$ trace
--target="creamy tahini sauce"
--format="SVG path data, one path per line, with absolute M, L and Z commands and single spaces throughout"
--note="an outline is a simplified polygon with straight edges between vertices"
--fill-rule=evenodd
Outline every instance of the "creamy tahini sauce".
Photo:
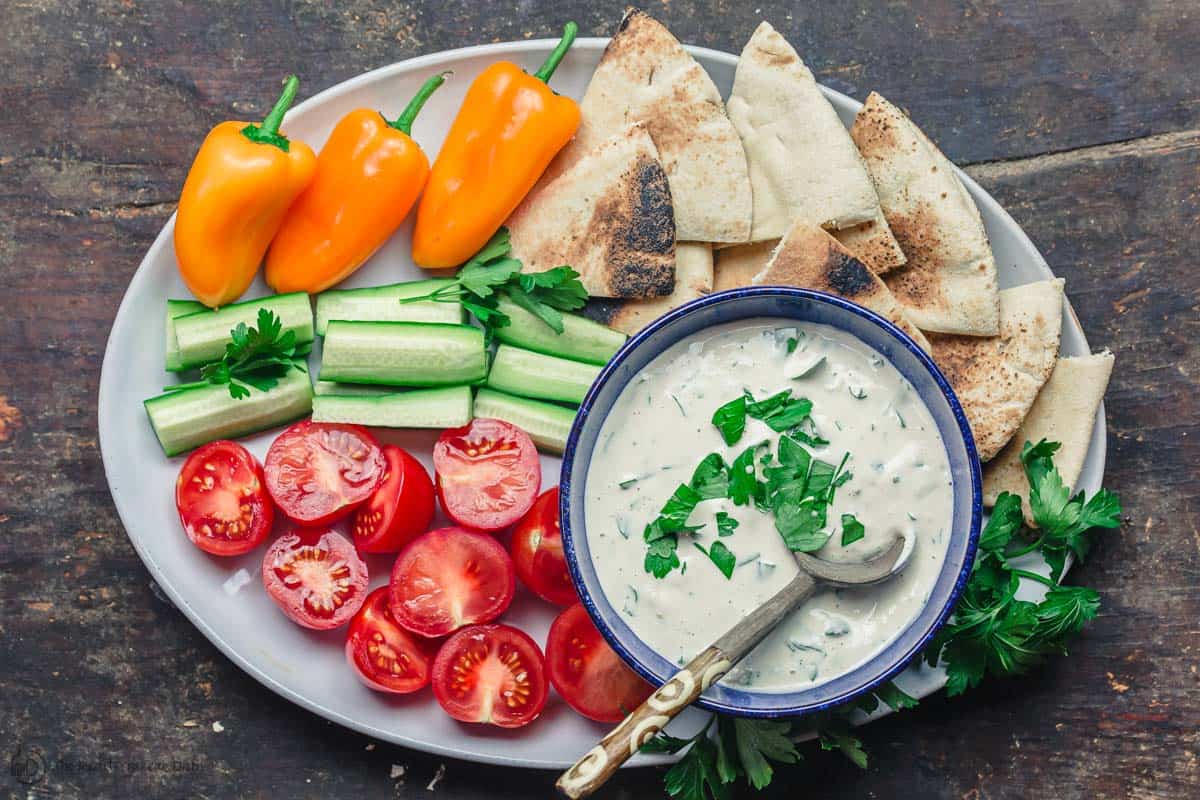
M 879 651 L 915 618 L 927 600 L 945 558 L 952 507 L 951 477 L 945 450 L 932 417 L 909 382 L 877 352 L 854 337 L 827 326 L 764 318 L 714 327 L 679 342 L 654 360 L 626 386 L 601 430 L 587 477 L 585 513 L 589 546 L 604 594 L 642 640 L 670 660 L 683 664 L 788 583 L 799 570 L 768 513 L 721 498 L 702 501 L 687 522 L 705 526 L 694 535 L 680 534 L 677 553 L 683 565 L 660 580 L 644 570 L 644 528 L 705 456 L 716 451 L 729 463 L 751 444 L 766 440 L 774 454 L 780 434 L 751 418 L 740 441 L 728 447 L 710 420 L 715 410 L 748 389 L 758 401 L 787 388 L 813 402 L 812 419 L 829 446 L 806 448 L 816 457 L 836 465 L 847 451 L 852 478 L 837 491 L 825 528 L 834 534 L 817 556 L 833 561 L 860 561 L 877 555 L 901 532 L 915 547 L 905 571 L 878 587 L 820 591 L 767 637 L 723 682 L 768 691 L 789 691 L 824 682 L 846 673 Z M 718 539 L 715 515 L 722 510 L 740 522 L 733 535 L 719 539 L 738 557 L 730 580 L 692 542 L 708 548 Z M 841 546 L 841 514 L 853 514 L 865 527 L 865 539 Z M 786 340 L 795 337 L 799 343 L 789 355 Z

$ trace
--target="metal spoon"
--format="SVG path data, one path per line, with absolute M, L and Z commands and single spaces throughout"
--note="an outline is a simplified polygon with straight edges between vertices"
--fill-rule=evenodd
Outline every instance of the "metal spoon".
M 904 567 L 911 549 L 906 552 L 904 536 L 898 536 L 886 552 L 873 559 L 860 563 L 833 563 L 802 553 L 794 553 L 800 571 L 791 582 L 736 624 L 675 674 L 560 777 L 555 785 L 563 795 L 574 800 L 588 796 L 605 783 L 612 773 L 670 721 L 754 648 L 772 629 L 813 594 L 820 584 L 841 587 L 861 587 L 885 581 Z

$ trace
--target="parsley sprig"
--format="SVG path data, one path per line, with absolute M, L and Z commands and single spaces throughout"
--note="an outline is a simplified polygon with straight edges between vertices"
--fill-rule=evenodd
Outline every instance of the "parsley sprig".
M 952 621 L 940 630 L 924 657 L 929 664 L 944 663 L 948 676 L 947 693 L 952 696 L 978 685 L 987 674 L 998 676 L 1023 674 L 1052 654 L 1066 654 L 1066 641 L 1099 613 L 1100 595 L 1088 587 L 1059 585 L 1068 552 L 1083 560 L 1089 551 L 1088 531 L 1098 528 L 1114 528 L 1120 525 L 1121 504 L 1115 494 L 1102 489 L 1089 500 L 1082 491 L 1072 495 L 1053 464 L 1053 455 L 1061 445 L 1043 440 L 1035 445 L 1026 441 L 1020 457 L 1030 486 L 1029 505 L 1036 528 L 1031 541 L 1021 536 L 1024 518 L 1020 497 L 1006 492 L 1000 495 L 981 537 L 975 564 Z M 1013 564 L 1017 558 L 1035 552 L 1042 555 L 1050 567 L 1049 577 Z M 1043 584 L 1048 590 L 1039 603 L 1015 597 L 1023 579 Z
M 1025 530 L 1021 498 L 1002 492 L 981 537 L 975 564 L 951 623 L 944 627 L 922 657 L 931 664 L 943 663 L 948 673 L 947 693 L 953 696 L 977 685 L 985 677 L 1021 675 L 1052 654 L 1066 654 L 1066 645 L 1099 611 L 1099 595 L 1092 588 L 1059 585 L 1068 552 L 1083 560 L 1090 547 L 1090 533 L 1096 529 L 1115 528 L 1120 524 L 1121 506 L 1116 494 L 1102 489 L 1089 499 L 1083 492 L 1070 493 L 1052 461 L 1059 444 L 1043 440 L 1035 445 L 1027 441 L 1020 456 L 1030 485 L 1029 510 L 1037 529 Z M 855 713 L 872 713 L 882 704 L 896 711 L 915 708 L 919 702 L 889 682 L 854 702 L 796 721 L 714 717 L 703 730 L 687 740 L 661 733 L 642 748 L 643 752 L 684 753 L 665 775 L 666 792 L 676 800 L 728 800 L 740 778 L 758 790 L 771 783 L 775 765 L 796 763 L 802 759 L 795 742 L 806 734 L 815 734 L 821 749 L 840 752 L 864 770 L 869 756 L 852 730 Z M 1040 602 L 1019 600 L 1014 596 L 1023 579 L 1045 585 L 1048 591 Z M 1051 567 L 1049 577 L 1013 564 L 1019 557 L 1039 553 Z M 843 520 L 843 535 L 854 527 Z
M 166 386 L 163 391 L 172 392 L 208 385 L 227 385 L 230 394 L 235 400 L 250 397 L 252 387 L 261 391 L 270 390 L 291 368 L 306 372 L 302 363 L 296 360 L 298 356 L 295 330 L 282 331 L 282 320 L 271 310 L 260 307 L 257 317 L 257 325 L 252 327 L 240 322 L 230 333 L 231 340 L 227 345 L 221 360 L 201 367 L 199 381 Z
M 490 339 L 496 329 L 511 324 L 508 315 L 499 310 L 499 299 L 505 298 L 537 317 L 560 335 L 564 328 L 561 312 L 579 309 L 585 305 L 588 295 L 579 278 L 579 273 L 569 266 L 560 266 L 542 272 L 522 273 L 522 262 L 511 256 L 510 236 L 507 228 L 501 228 L 483 248 L 461 267 L 454 281 L 428 294 L 400 299 L 401 304 L 425 301 L 458 302 L 481 323 Z

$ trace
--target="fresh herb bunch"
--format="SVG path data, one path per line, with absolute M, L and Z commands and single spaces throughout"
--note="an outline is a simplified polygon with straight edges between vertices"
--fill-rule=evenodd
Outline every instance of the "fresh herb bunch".
M 282 331 L 282 320 L 271 309 L 259 308 L 256 327 L 240 323 L 230 331 L 231 339 L 221 360 L 201 367 L 199 381 L 165 386 L 164 391 L 173 392 L 208 385 L 227 385 L 231 397 L 238 399 L 250 397 L 252 387 L 263 392 L 273 388 L 290 369 L 306 372 L 304 365 L 296 360 L 298 356 L 295 330 Z
M 401 299 L 402 304 L 422 301 L 459 302 L 482 324 L 490 341 L 496 329 L 510 324 L 510 318 L 498 309 L 499 299 L 504 297 L 537 317 L 560 335 L 563 331 L 562 311 L 573 311 L 585 306 L 588 294 L 579 279 L 579 274 L 569 266 L 560 266 L 538 273 L 522 273 L 522 262 L 512 257 L 509 231 L 502 227 L 480 251 L 461 267 L 454 282 L 441 287 L 429 294 Z
M 1035 445 L 1026 441 L 1020 456 L 1030 485 L 1029 510 L 1037 529 L 1025 531 L 1021 498 L 1002 492 L 980 539 L 978 555 L 952 621 L 942 629 L 922 656 L 927 663 L 944 665 L 948 674 L 947 692 L 951 697 L 978 685 L 985 676 L 1021 675 L 1051 654 L 1066 654 L 1066 644 L 1099 612 L 1099 594 L 1088 587 L 1059 585 L 1068 552 L 1083 560 L 1090 547 L 1089 533 L 1098 528 L 1118 528 L 1122 506 L 1117 496 L 1103 488 L 1088 500 L 1083 492 L 1072 495 L 1052 462 L 1060 444 L 1043 440 Z M 771 782 L 775 764 L 793 764 L 801 759 L 796 743 L 815 734 L 822 749 L 839 751 L 864 770 L 869 757 L 851 728 L 856 712 L 871 714 L 882 704 L 896 711 L 917 707 L 918 701 L 889 682 L 863 697 L 840 707 L 796 721 L 744 719 L 717 715 L 697 734 L 687 740 L 661 733 L 642 747 L 643 752 L 685 753 L 665 774 L 666 793 L 677 800 L 727 800 L 739 778 L 759 790 Z M 1040 602 L 1019 600 L 1014 596 L 1023 578 L 1048 588 Z M 1050 577 L 1015 565 L 1014 560 L 1039 553 L 1050 567 Z
M 1072 496 L 1053 464 L 1053 455 L 1061 445 L 1043 440 L 1035 445 L 1026 441 L 1020 457 L 1030 486 L 1029 505 L 1036 528 L 1031 541 L 1021 536 L 1024 516 L 1020 497 L 1002 492 L 981 535 L 976 560 L 952 621 L 941 629 L 923 658 L 932 665 L 943 661 L 948 674 L 947 693 L 952 696 L 978 685 L 986 674 L 1001 676 L 1024 673 L 1051 654 L 1066 654 L 1065 642 L 1098 614 L 1100 603 L 1098 592 L 1086 587 L 1058 585 L 1068 552 L 1083 561 L 1091 545 L 1087 533 L 1096 528 L 1117 528 L 1120 522 L 1121 505 L 1116 495 L 1102 488 L 1088 501 L 1082 491 Z M 1015 598 L 1023 578 L 1047 586 L 1046 595 L 1039 603 Z M 1039 552 L 1051 568 L 1049 577 L 1014 565 L 1016 558 Z

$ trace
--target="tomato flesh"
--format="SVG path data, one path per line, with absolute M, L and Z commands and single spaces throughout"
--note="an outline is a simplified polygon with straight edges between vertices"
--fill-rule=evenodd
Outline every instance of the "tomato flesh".
M 576 603 L 561 612 L 552 625 L 547 639 L 546 658 L 550 682 L 571 707 L 584 716 L 600 722 L 615 723 L 620 721 L 643 702 L 654 689 L 621 661 L 593 624 L 582 603 Z
M 432 683 L 435 696 L 442 708 L 454 719 L 465 722 L 486 723 L 505 728 L 521 727 L 534 720 L 544 708 L 548 692 L 545 664 L 540 648 L 528 635 L 511 626 L 496 624 L 464 628 L 446 641 L 434 661 Z
M 568 569 L 564 554 L 559 513 L 559 489 L 555 486 L 541 495 L 515 528 L 510 545 L 510 550 L 516 573 L 523 583 L 540 597 L 552 603 L 563 606 L 571 605 L 578 600 Z
M 514 569 L 509 555 L 495 539 L 487 534 L 451 527 L 431 531 L 417 538 L 402 551 L 394 563 L 390 586 L 390 609 L 397 622 L 405 629 L 426 637 L 444 636 L 464 626 L 494 620 L 511 605 L 515 587 Z
M 429 684 L 431 665 L 435 649 L 430 641 L 413 635 L 399 626 L 388 608 L 388 588 L 384 586 L 373 591 L 351 621 L 345 648 L 347 660 L 363 683 L 374 690 L 405 695 L 417 691 Z
M 262 568 L 263 583 L 270 597 L 288 617 L 301 626 L 319 630 L 336 628 L 350 620 L 362 606 L 367 593 L 368 581 L 367 567 L 347 538 L 334 531 L 300 529 L 281 537 L 274 542 L 265 555 Z
M 264 484 L 262 466 L 243 446 L 231 441 L 215 441 L 196 450 L 185 460 L 177 479 L 175 494 L 177 508 L 183 528 L 190 541 L 202 550 L 214 555 L 227 556 L 240 555 L 254 549 L 265 539 L 273 524 L 274 510 Z
M 435 501 L 433 483 L 425 469 L 418 460 L 401 448 L 387 444 L 381 449 L 387 466 L 382 482 L 366 502 L 356 511 L 352 528 L 355 544 L 362 553 L 396 553 L 411 540 L 427 530 L 435 512 Z
M 286 429 L 270 446 L 265 462 L 266 484 L 271 497 L 285 515 L 298 524 L 309 526 L 323 526 L 349 513 L 375 491 L 384 475 L 386 463 L 379 444 L 366 429 L 355 425 L 321 423 L 303 420 Z
M 478 418 L 466 426 L 444 431 L 435 446 L 433 455 L 438 495 L 447 514 L 459 525 L 478 530 L 494 531 L 504 528 L 520 519 L 531 507 L 540 490 L 541 472 L 540 461 L 533 441 L 524 431 L 508 423 L 496 419 Z

